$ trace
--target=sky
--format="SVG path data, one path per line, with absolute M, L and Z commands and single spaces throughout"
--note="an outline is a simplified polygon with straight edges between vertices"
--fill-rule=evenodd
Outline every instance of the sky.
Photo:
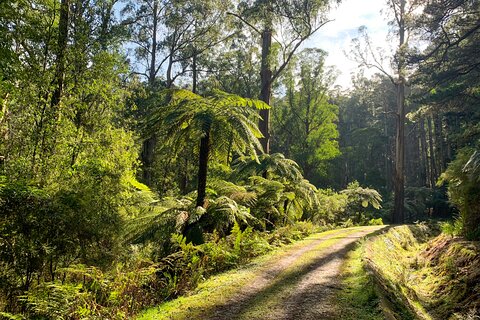
M 343 0 L 339 6 L 330 10 L 329 19 L 334 21 L 330 22 L 324 26 L 305 43 L 305 47 L 318 47 L 328 52 L 325 64 L 334 66 L 341 72 L 336 81 L 335 85 L 340 85 L 345 89 L 351 87 L 351 75 L 358 70 L 358 64 L 347 57 L 344 52 L 349 53 L 351 46 L 351 40 L 357 37 L 359 26 L 366 26 L 370 38 L 376 47 L 388 48 L 387 39 L 388 32 L 387 19 L 380 11 L 385 8 L 386 0 Z M 372 74 L 374 70 L 370 70 L 365 74 Z

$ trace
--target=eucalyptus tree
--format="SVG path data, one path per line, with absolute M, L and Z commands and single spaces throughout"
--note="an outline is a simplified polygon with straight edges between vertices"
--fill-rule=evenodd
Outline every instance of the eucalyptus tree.
M 229 2 L 214 0 L 203 1 L 167 0 L 157 0 L 151 1 L 141 0 L 129 2 L 122 10 L 125 17 L 124 23 L 129 25 L 130 33 L 130 40 L 134 47 L 135 72 L 145 78 L 148 84 L 147 91 L 157 90 L 161 87 L 172 88 L 180 78 L 191 75 L 192 81 L 192 90 L 196 93 L 199 73 L 199 57 L 223 40 L 222 30 L 224 13 Z M 143 144 L 141 156 L 143 165 L 143 179 L 149 186 L 153 185 L 152 173 L 155 155 L 156 136 L 147 137 Z
M 132 44 L 134 51 L 133 57 L 135 61 L 134 68 L 136 73 L 144 77 L 150 86 L 153 86 L 157 78 L 163 79 L 167 88 L 171 87 L 179 77 L 190 73 L 195 80 L 198 70 L 193 67 L 198 56 L 207 51 L 222 41 L 225 35 L 222 28 L 224 26 L 225 12 L 229 5 L 229 1 L 207 0 L 197 0 L 193 1 L 179 0 L 156 0 L 152 1 L 136 0 L 127 3 L 122 10 L 124 17 L 123 24 L 128 25 L 130 34 L 128 41 Z M 192 87 L 196 87 L 196 83 L 192 83 Z
M 279 99 L 276 113 L 273 118 L 273 131 L 275 135 L 273 142 L 273 148 L 282 152 L 299 163 L 303 170 L 305 177 L 311 181 L 317 180 L 322 173 L 321 167 L 325 165 L 326 161 L 339 155 L 338 144 L 338 131 L 335 123 L 338 119 L 338 107 L 331 103 L 329 87 L 335 76 L 334 70 L 325 67 L 324 62 L 326 53 L 320 49 L 305 49 L 297 55 L 292 63 L 288 73 L 283 77 L 282 81 L 286 91 L 285 97 Z
M 478 186 L 478 150 L 480 138 L 480 132 L 478 124 L 480 120 L 480 101 L 478 92 L 480 87 L 480 57 L 479 53 L 480 33 L 480 4 L 476 1 L 457 1 L 433 0 L 426 4 L 420 17 L 416 22 L 421 31 L 422 40 L 427 44 L 425 48 L 414 53 L 410 58 L 419 65 L 414 81 L 422 89 L 416 98 L 423 107 L 417 113 L 426 115 L 431 159 L 431 174 L 435 177 L 441 176 L 441 181 L 449 183 L 448 188 L 450 202 L 457 206 L 460 212 L 459 219 L 463 236 L 479 239 L 478 223 L 480 218 L 478 199 L 480 192 Z M 447 169 L 442 175 L 441 173 L 447 164 Z M 452 163 L 446 164 L 453 159 Z
M 239 3 L 237 12 L 231 13 L 251 29 L 253 33 L 261 37 L 261 55 L 260 88 L 259 98 L 266 103 L 270 104 L 272 85 L 282 73 L 289 63 L 295 53 L 306 40 L 328 22 L 326 12 L 331 1 L 325 0 L 246 0 Z M 260 112 L 261 119 L 259 123 L 259 127 L 264 137 L 260 140 L 266 153 L 270 153 L 270 111 L 267 109 Z
M 238 30 L 235 35 L 231 37 L 221 46 L 214 49 L 214 53 L 208 60 L 204 59 L 204 64 L 209 71 L 207 77 L 204 78 L 200 86 L 205 87 L 216 87 L 221 90 L 239 95 L 244 97 L 253 98 L 258 96 L 258 84 L 260 80 L 258 72 L 260 65 L 259 61 L 260 51 L 256 45 L 257 41 L 256 37 L 252 37 L 244 30 Z M 234 25 L 232 30 L 241 29 L 244 25 Z
M 338 121 L 340 156 L 331 162 L 330 175 L 335 177 L 333 183 L 340 188 L 346 188 L 350 182 L 357 181 L 364 185 L 368 185 L 382 191 L 383 194 L 389 194 L 392 190 L 392 174 L 394 135 L 395 120 L 389 115 L 395 111 L 395 98 L 396 88 L 387 77 L 381 74 L 376 74 L 370 80 L 360 73 L 353 80 L 353 86 L 346 97 L 336 98 L 335 102 L 339 107 Z
M 478 53 L 478 45 L 480 41 L 480 20 L 479 16 L 480 6 L 476 1 L 457 1 L 453 3 L 441 0 L 436 0 L 428 3 L 425 7 L 421 16 L 416 22 L 422 33 L 422 39 L 428 44 L 424 50 L 415 52 L 409 59 L 419 64 L 414 80 L 420 89 L 416 99 L 431 115 L 433 134 L 438 142 L 434 147 L 439 151 L 437 155 L 438 169 L 436 173 L 440 174 L 445 167 L 446 162 L 452 159 L 456 148 L 460 148 L 471 144 L 474 139 L 478 138 L 478 134 L 472 134 L 469 128 L 474 128 L 479 120 L 480 114 L 478 110 L 479 101 L 477 92 L 480 85 L 480 59 Z
M 216 90 L 203 97 L 187 90 L 179 89 L 171 89 L 164 92 L 164 101 L 154 114 L 146 121 L 149 132 L 160 131 L 164 132 L 164 138 L 178 147 L 182 147 L 181 143 L 187 140 L 195 139 L 199 141 L 199 152 L 197 195 L 196 206 L 202 208 L 205 204 L 208 164 L 210 155 L 224 153 L 229 148 L 240 155 L 247 154 L 257 158 L 256 150 L 262 150 L 258 139 L 263 137 L 253 119 L 259 119 L 256 110 L 267 109 L 268 105 L 259 100 L 242 98 L 235 95 Z
M 410 72 L 407 58 L 410 48 L 410 43 L 416 30 L 415 25 L 413 22 L 416 14 L 421 5 L 418 1 L 412 0 L 387 0 L 388 11 L 392 19 L 390 24 L 392 28 L 392 33 L 396 36 L 397 44 L 394 52 L 391 57 L 385 57 L 382 52 L 375 51 L 365 28 L 360 29 L 363 43 L 355 38 L 354 47 L 354 52 L 358 62 L 363 66 L 370 68 L 374 68 L 387 76 L 396 87 L 396 110 L 395 114 L 396 120 L 395 157 L 394 188 L 394 207 L 391 220 L 395 223 L 404 223 L 405 175 L 405 124 L 406 118 L 405 89 L 408 83 L 408 77 Z M 390 60 L 390 67 L 384 64 L 385 60 Z

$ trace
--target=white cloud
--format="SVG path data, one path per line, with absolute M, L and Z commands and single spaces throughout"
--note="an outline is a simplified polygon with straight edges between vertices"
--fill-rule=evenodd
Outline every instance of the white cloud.
M 380 11 L 385 8 L 385 0 L 345 0 L 336 8 L 332 8 L 328 18 L 334 20 L 323 27 L 310 39 L 305 43 L 305 47 L 318 47 L 328 52 L 328 56 L 326 59 L 326 64 L 335 66 L 342 73 L 335 83 L 345 88 L 351 87 L 351 75 L 357 71 L 358 67 L 357 63 L 349 59 L 344 52 L 349 52 L 351 47 L 351 41 L 358 36 L 358 28 L 362 26 L 366 26 L 371 40 L 375 47 L 388 48 L 387 38 L 388 32 L 387 19 Z M 366 74 L 375 72 L 372 70 Z

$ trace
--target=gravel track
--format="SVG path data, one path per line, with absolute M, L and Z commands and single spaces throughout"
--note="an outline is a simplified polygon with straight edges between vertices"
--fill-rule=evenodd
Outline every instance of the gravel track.
M 336 290 L 341 290 L 341 285 L 339 277 L 340 269 L 347 253 L 352 249 L 357 241 L 367 235 L 383 228 L 385 226 L 371 226 L 339 230 L 335 233 L 313 238 L 303 246 L 290 248 L 288 254 L 279 260 L 267 262 L 258 275 L 249 284 L 242 288 L 224 304 L 216 307 L 209 312 L 210 316 L 203 318 L 208 320 L 241 319 L 290 320 L 337 319 L 335 303 L 334 299 Z

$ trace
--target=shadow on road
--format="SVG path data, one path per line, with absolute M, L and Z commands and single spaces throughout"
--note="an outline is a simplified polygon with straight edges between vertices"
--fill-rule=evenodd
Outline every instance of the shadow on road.
M 308 252 L 319 251 L 318 257 L 309 263 L 303 265 L 298 268 L 287 268 L 275 276 L 269 276 L 267 272 L 259 278 L 259 282 L 265 281 L 265 278 L 270 278 L 269 284 L 256 286 L 254 282 L 233 299 L 225 304 L 217 306 L 207 312 L 212 315 L 209 319 L 241 319 L 249 312 L 259 307 L 268 305 L 272 300 L 279 300 L 275 297 L 280 295 L 285 307 L 284 313 L 281 319 L 317 319 L 308 315 L 312 307 L 312 301 L 317 304 L 321 303 L 325 300 L 327 295 L 332 293 L 336 289 L 340 289 L 336 284 L 336 277 L 324 277 L 321 284 L 314 283 L 304 287 L 292 294 L 290 289 L 297 289 L 298 284 L 307 277 L 314 271 L 322 268 L 334 259 L 338 259 L 342 260 L 348 252 L 354 248 L 356 242 L 360 239 L 366 236 L 373 236 L 389 228 L 385 227 L 376 231 L 366 234 L 359 231 L 359 235 L 351 235 L 343 237 L 338 236 L 327 239 L 338 239 L 339 241 L 332 245 L 333 249 L 327 248 L 309 250 Z M 271 319 L 268 315 L 261 316 L 252 318 L 249 314 L 248 319 Z M 322 319 L 328 319 L 328 314 L 325 315 Z

